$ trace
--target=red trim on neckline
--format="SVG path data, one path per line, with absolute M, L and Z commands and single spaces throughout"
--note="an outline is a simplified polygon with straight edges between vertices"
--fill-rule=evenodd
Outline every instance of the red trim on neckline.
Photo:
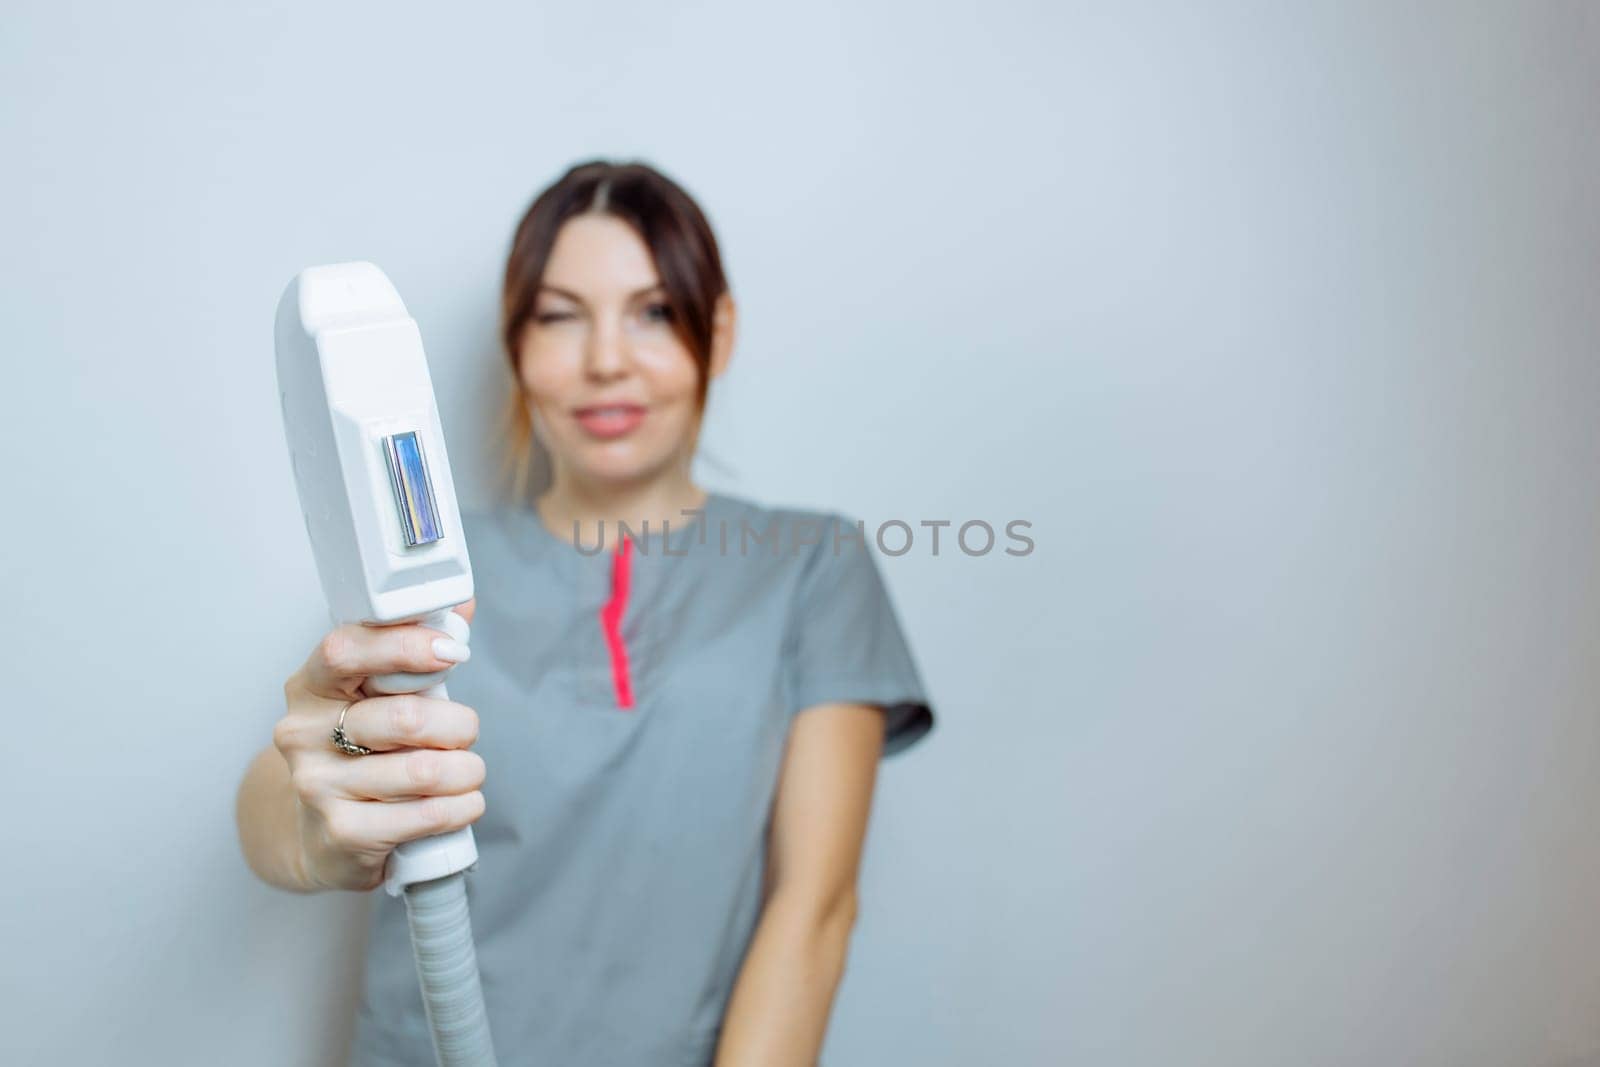
M 625 611 L 630 587 L 632 541 L 627 535 L 623 535 L 614 553 L 612 563 L 612 592 L 610 600 L 600 609 L 600 620 L 610 654 L 613 679 L 618 707 L 632 709 L 634 702 L 627 651 L 621 632 L 621 621 Z

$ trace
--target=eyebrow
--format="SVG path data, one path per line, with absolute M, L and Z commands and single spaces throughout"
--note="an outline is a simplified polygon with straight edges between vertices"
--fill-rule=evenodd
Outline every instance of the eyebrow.
M 585 303 L 584 299 L 577 294 L 559 287 L 542 283 L 539 287 L 539 292 L 548 292 L 555 295 L 560 296 L 581 304 Z M 629 299 L 635 299 L 658 292 L 666 293 L 665 286 L 659 283 L 639 289 L 629 294 Z

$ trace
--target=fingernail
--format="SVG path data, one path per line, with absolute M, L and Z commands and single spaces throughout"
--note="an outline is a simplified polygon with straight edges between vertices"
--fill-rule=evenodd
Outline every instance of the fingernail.
M 454 663 L 466 662 L 470 657 L 470 649 L 460 642 L 448 637 L 439 637 L 432 642 L 432 649 L 435 656 L 439 659 Z

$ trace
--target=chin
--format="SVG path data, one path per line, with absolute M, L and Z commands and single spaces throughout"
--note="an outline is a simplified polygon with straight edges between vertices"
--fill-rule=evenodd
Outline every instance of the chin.
M 590 446 L 575 456 L 572 465 L 573 469 L 584 478 L 594 482 L 630 485 L 649 480 L 666 465 L 666 457 L 657 458 L 642 456 L 632 449 L 596 448 Z

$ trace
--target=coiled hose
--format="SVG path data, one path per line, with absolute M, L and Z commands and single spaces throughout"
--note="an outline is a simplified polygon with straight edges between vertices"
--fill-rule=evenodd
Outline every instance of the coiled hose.
M 438 1062 L 443 1067 L 493 1067 L 496 1063 L 483 999 L 469 917 L 464 872 L 413 884 L 405 888 L 404 895 L 420 985 Z
M 437 853 L 441 845 L 452 841 L 475 861 L 476 852 L 469 827 L 399 846 L 389 860 L 390 891 L 402 885 L 421 992 L 439 1067 L 497 1067 L 478 973 L 465 884 L 465 859 L 458 859 L 442 869 L 456 872 L 439 877 L 422 876 L 407 855 L 417 851 Z M 425 698 L 448 700 L 443 671 L 432 675 L 388 674 L 368 679 L 367 689 L 382 693 L 416 693 Z M 466 644 L 471 630 L 461 617 L 446 609 L 427 614 L 420 622 Z

